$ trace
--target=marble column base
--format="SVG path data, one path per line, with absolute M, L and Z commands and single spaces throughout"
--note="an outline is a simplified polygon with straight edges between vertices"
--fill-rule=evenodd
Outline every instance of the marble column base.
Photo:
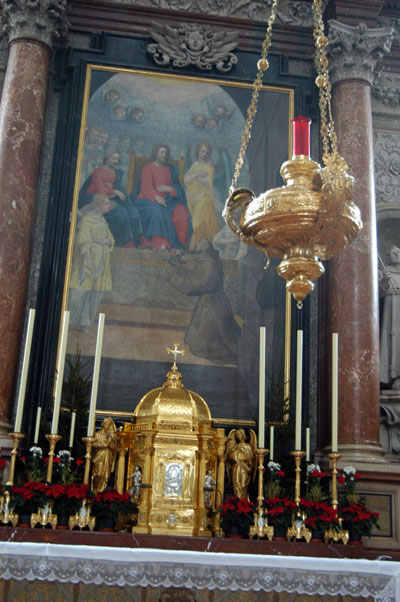
M 351 465 L 360 470 L 373 470 L 372 465 L 379 471 L 393 472 L 393 465 L 387 465 L 387 460 L 385 457 L 385 451 L 381 446 L 362 444 L 339 444 L 338 451 L 341 455 L 338 465 L 338 469 Z M 326 467 L 330 465 L 327 454 L 331 451 L 329 446 L 322 451 L 315 453 L 315 461 L 322 466 Z

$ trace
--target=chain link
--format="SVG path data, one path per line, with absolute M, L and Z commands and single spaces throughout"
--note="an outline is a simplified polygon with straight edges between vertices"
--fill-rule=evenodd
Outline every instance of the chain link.
M 337 140 L 332 112 L 331 93 L 331 84 L 329 78 L 329 67 L 326 49 L 328 40 L 324 32 L 322 0 L 313 0 L 312 10 L 313 14 L 313 35 L 316 49 L 315 60 L 317 74 L 316 84 L 319 89 L 319 105 L 321 121 L 320 128 L 323 150 L 322 163 L 326 164 L 331 156 L 339 158 L 337 148 Z M 240 151 L 236 162 L 232 181 L 229 192 L 230 196 L 234 192 L 243 165 L 246 152 L 251 137 L 253 124 L 257 109 L 259 95 L 262 85 L 262 80 L 264 72 L 268 67 L 267 55 L 271 46 L 272 28 L 276 18 L 278 4 L 279 0 L 273 0 L 265 37 L 262 46 L 261 58 L 257 63 L 258 71 L 253 84 L 253 89 L 251 101 L 247 111 L 245 127 L 241 139 Z
M 235 190 L 243 163 L 248 144 L 250 140 L 254 118 L 256 114 L 259 95 L 262 84 L 263 73 L 268 67 L 268 63 L 267 56 L 271 45 L 272 27 L 276 17 L 277 7 L 279 0 L 273 0 L 270 15 L 268 21 L 266 34 L 262 46 L 261 58 L 257 63 L 258 70 L 257 75 L 253 83 L 253 89 L 251 101 L 247 110 L 247 114 L 244 132 L 242 134 L 240 151 L 235 166 L 234 173 L 229 193 L 230 196 Z
M 326 48 L 328 40 L 324 32 L 324 27 L 322 15 L 323 9 L 322 4 L 322 0 L 313 0 L 312 11 L 313 9 L 313 21 L 314 25 L 313 32 L 316 50 L 315 57 L 315 64 L 317 72 L 316 84 L 319 89 L 319 105 L 321 121 L 320 130 L 323 146 L 323 161 L 325 165 L 331 154 L 335 156 L 338 155 L 337 146 L 337 140 L 332 112 L 331 97 L 331 84 L 329 78 L 329 68 Z

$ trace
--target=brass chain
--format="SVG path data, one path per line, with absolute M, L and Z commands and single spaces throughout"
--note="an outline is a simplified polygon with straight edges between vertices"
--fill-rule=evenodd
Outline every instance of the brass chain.
M 316 49 L 315 60 L 317 75 L 315 82 L 319 90 L 319 105 L 321 121 L 320 128 L 323 150 L 323 161 L 325 165 L 331 156 L 339 158 L 337 148 L 337 140 L 332 112 L 331 93 L 331 84 L 329 78 L 329 67 L 326 49 L 328 40 L 324 32 L 322 0 L 313 0 L 312 8 L 313 14 L 313 35 Z M 234 192 L 243 165 L 246 152 L 251 136 L 253 123 L 257 110 L 259 95 L 262 85 L 262 78 L 269 65 L 267 57 L 271 45 L 272 27 L 276 18 L 277 8 L 279 0 L 273 0 L 265 37 L 262 46 L 261 58 L 257 63 L 258 71 L 253 84 L 253 90 L 250 104 L 247 110 L 245 128 L 241 138 L 241 144 L 239 154 L 236 162 L 232 181 L 229 192 L 229 196 Z
M 324 27 L 322 15 L 322 0 L 313 0 L 312 10 L 313 12 L 313 34 L 316 48 L 315 59 L 315 64 L 318 75 L 315 82 L 319 90 L 319 105 L 321 121 L 320 130 L 323 146 L 323 161 L 325 165 L 331 154 L 335 156 L 338 155 L 337 146 L 337 140 L 332 112 L 331 97 L 331 84 L 329 78 L 329 68 L 326 50 L 328 40 L 324 32 Z
M 262 84 L 262 80 L 264 72 L 269 67 L 267 56 L 271 45 L 272 27 L 276 17 L 277 7 L 279 0 L 273 0 L 270 15 L 268 21 L 266 34 L 262 46 L 261 59 L 257 62 L 258 71 L 255 79 L 253 83 L 253 89 L 251 101 L 247 110 L 247 114 L 245 128 L 241 138 L 241 145 L 238 157 L 236 162 L 232 181 L 229 192 L 229 196 L 234 192 L 240 172 L 244 162 L 244 158 L 251 135 L 254 118 L 256 114 L 259 95 Z

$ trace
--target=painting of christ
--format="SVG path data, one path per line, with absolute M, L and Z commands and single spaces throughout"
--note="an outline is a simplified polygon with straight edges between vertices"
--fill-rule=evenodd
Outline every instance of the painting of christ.
M 68 338 L 68 352 L 72 357 L 78 347 L 85 358 L 94 357 L 98 315 L 102 311 L 106 317 L 99 388 L 98 409 L 131 412 L 148 390 L 162 385 L 170 360 L 165 350 L 177 340 L 186 353 L 177 360 L 186 387 L 204 396 L 215 419 L 255 420 L 258 401 L 259 327 L 267 327 L 267 381 L 284 375 L 286 298 L 285 284 L 273 270 L 264 271 L 265 257 L 257 250 L 244 244 L 228 229 L 221 215 L 232 179 L 251 94 L 250 84 L 222 81 L 89 65 L 82 115 L 69 248 L 69 267 L 65 281 L 65 307 L 75 311 Z M 264 87 L 260 93 L 259 107 L 238 185 L 250 188 L 257 194 L 282 184 L 278 168 L 288 157 L 290 119 L 293 115 L 293 89 Z M 97 265 L 107 265 L 108 283 L 94 295 L 78 295 L 79 283 L 95 280 Z M 105 234 L 86 242 L 81 234 L 89 219 L 101 222 Z M 91 299 L 92 307 L 79 308 L 80 298 Z

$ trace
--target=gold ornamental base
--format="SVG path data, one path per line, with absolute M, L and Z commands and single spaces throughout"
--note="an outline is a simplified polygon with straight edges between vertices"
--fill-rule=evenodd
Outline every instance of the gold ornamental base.
M 138 519 L 138 524 L 132 527 L 132 533 L 169 535 L 173 535 L 211 537 L 213 532 L 208 528 L 207 511 L 197 513 L 193 510 L 182 510 L 174 509 L 171 503 L 171 509 L 167 510 L 165 508 L 161 511 L 151 510 L 148 517 L 146 511 L 139 508 Z

